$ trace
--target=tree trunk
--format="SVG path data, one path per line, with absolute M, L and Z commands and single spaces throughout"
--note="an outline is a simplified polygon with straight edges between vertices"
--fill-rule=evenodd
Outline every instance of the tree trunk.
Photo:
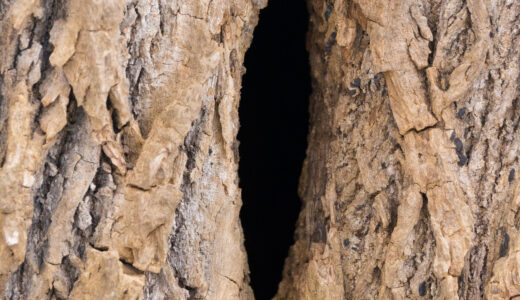
M 250 43 L 259 9 L 266 5 L 265 0 L 205 0 L 199 1 L 95 0 L 0 0 L 0 197 L 0 226 L 2 230 L 0 241 L 0 296 L 10 299 L 252 299 L 242 233 L 238 217 L 241 201 L 237 175 L 238 159 L 236 137 L 238 126 L 237 110 L 244 53 Z
M 311 124 L 307 156 L 300 181 L 300 193 L 303 203 L 295 237 L 276 299 L 511 299 L 520 295 L 520 182 L 515 174 L 518 166 L 520 108 L 519 97 L 520 2 L 511 0 L 497 1 L 475 0 L 395 0 L 309 0 L 310 22 L 308 45 L 314 82 L 310 108 Z

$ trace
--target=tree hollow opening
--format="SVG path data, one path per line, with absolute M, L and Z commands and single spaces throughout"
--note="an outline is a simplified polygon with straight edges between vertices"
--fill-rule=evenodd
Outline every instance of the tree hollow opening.
M 254 32 L 252 44 L 245 57 L 245 66 L 247 71 L 243 78 L 239 112 L 241 127 L 238 135 L 240 158 L 239 175 L 242 192 L 243 206 L 240 214 L 245 236 L 245 242 L 251 274 L 251 284 L 257 300 L 272 298 L 277 290 L 278 284 L 281 280 L 284 261 L 292 244 L 295 225 L 300 209 L 300 200 L 297 193 L 298 183 L 307 145 L 307 135 L 309 123 L 308 108 L 308 99 L 311 91 L 310 72 L 308 57 L 305 45 L 308 17 L 305 1 L 279 1 L 269 1 L 269 6 L 260 12 L 259 23 Z

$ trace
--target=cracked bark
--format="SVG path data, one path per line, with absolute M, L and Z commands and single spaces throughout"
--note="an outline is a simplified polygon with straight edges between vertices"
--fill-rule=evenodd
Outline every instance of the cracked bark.
M 0 297 L 11 299 L 252 299 L 247 262 L 238 215 L 241 203 L 237 174 L 238 156 L 235 152 L 238 123 L 237 111 L 244 53 L 249 46 L 259 10 L 266 5 L 265 1 L 206 0 L 189 3 L 174 1 L 112 0 L 108 1 L 78 0 L 0 0 L 0 26 L 3 32 L 0 41 L 0 224 L 2 231 L 0 246 Z
M 520 236 L 518 232 L 519 182 L 516 176 L 520 138 L 517 129 L 520 121 L 519 94 L 520 3 L 516 1 L 452 0 L 393 1 L 375 0 L 309 0 L 308 5 L 311 16 L 308 47 L 314 81 L 311 102 L 311 133 L 299 191 L 304 206 L 298 221 L 294 244 L 285 265 L 284 274 L 276 299 L 507 299 L 519 295 L 520 287 L 517 277 L 520 269 L 518 251 Z
M 238 214 L 241 204 L 237 173 L 236 135 L 238 127 L 237 111 L 243 56 L 251 40 L 259 9 L 267 5 L 265 0 L 207 0 L 201 1 L 89 0 L 0 0 L 0 227 L 0 296 L 9 299 L 251 299 L 247 262 Z M 307 157 L 301 177 L 300 194 L 304 205 L 276 299 L 509 299 L 520 295 L 518 276 L 520 265 L 520 182 L 516 175 L 520 143 L 519 58 L 520 3 L 516 1 L 454 0 L 307 0 L 311 17 L 308 45 L 314 83 L 310 109 L 312 119 Z

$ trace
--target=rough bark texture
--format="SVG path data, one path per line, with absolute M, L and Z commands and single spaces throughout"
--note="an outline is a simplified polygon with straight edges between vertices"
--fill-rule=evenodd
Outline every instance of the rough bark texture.
M 237 112 L 243 56 L 251 40 L 259 9 L 266 5 L 265 0 L 213 0 L 191 1 L 161 0 L 0 0 L 0 271 L 0 296 L 9 299 L 251 299 L 247 262 L 238 215 L 241 203 L 237 174 Z M 520 295 L 520 181 L 516 175 L 520 142 L 519 60 L 520 38 L 520 2 L 512 0 L 308 0 L 311 17 L 308 44 L 314 80 L 308 153 L 301 179 L 300 192 L 304 205 L 297 226 L 296 241 L 287 260 L 277 299 L 511 299 Z
M 241 203 L 237 174 L 237 110 L 244 54 L 251 40 L 259 9 L 266 5 L 266 0 L 213 0 L 191 1 L 161 0 L 0 0 L 0 196 L 0 296 L 10 299 L 245 299 L 253 297 L 248 283 L 248 267 L 238 215 Z
M 308 39 L 314 91 L 311 100 L 311 125 L 308 150 L 299 190 L 304 205 L 298 221 L 294 244 L 286 261 L 284 276 L 276 299 L 509 299 L 520 296 L 520 182 L 515 175 L 518 169 L 520 107 L 519 96 L 520 2 L 512 0 L 394 0 L 309 0 L 310 28 Z

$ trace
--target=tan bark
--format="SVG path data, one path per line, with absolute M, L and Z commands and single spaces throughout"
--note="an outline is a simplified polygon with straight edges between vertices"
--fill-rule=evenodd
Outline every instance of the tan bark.
M 253 297 L 248 284 L 248 267 L 238 215 L 241 203 L 237 174 L 237 111 L 243 56 L 251 40 L 259 9 L 267 4 L 261 0 L 148 1 L 142 0 L 72 1 L 0 0 L 0 229 L 0 296 L 11 299 L 248 299 Z M 463 0 L 308 0 L 311 18 L 308 45 L 314 81 L 308 154 L 301 177 L 300 192 L 304 205 L 276 299 L 509 299 L 520 295 L 520 219 L 520 182 L 516 176 L 520 143 L 519 58 L 520 3 L 516 1 Z
M 0 163 L 0 228 L 0 296 L 12 299 L 192 299 L 245 299 L 253 297 L 248 282 L 248 268 L 238 214 L 241 204 L 237 173 L 236 135 L 238 128 L 237 110 L 244 53 L 250 43 L 258 12 L 266 3 L 261 0 L 147 1 L 143 0 L 75 1 L 1 0 L 0 5 Z
M 301 179 L 300 192 L 304 205 L 297 224 L 296 241 L 290 252 L 276 299 L 508 299 L 520 295 L 518 246 L 520 242 L 518 213 L 520 200 L 519 181 L 515 175 L 518 165 L 520 107 L 518 102 L 520 5 L 519 1 L 453 0 L 395 0 L 309 0 L 309 10 L 311 15 L 308 45 L 314 83 L 311 101 L 311 127 L 307 157 Z

